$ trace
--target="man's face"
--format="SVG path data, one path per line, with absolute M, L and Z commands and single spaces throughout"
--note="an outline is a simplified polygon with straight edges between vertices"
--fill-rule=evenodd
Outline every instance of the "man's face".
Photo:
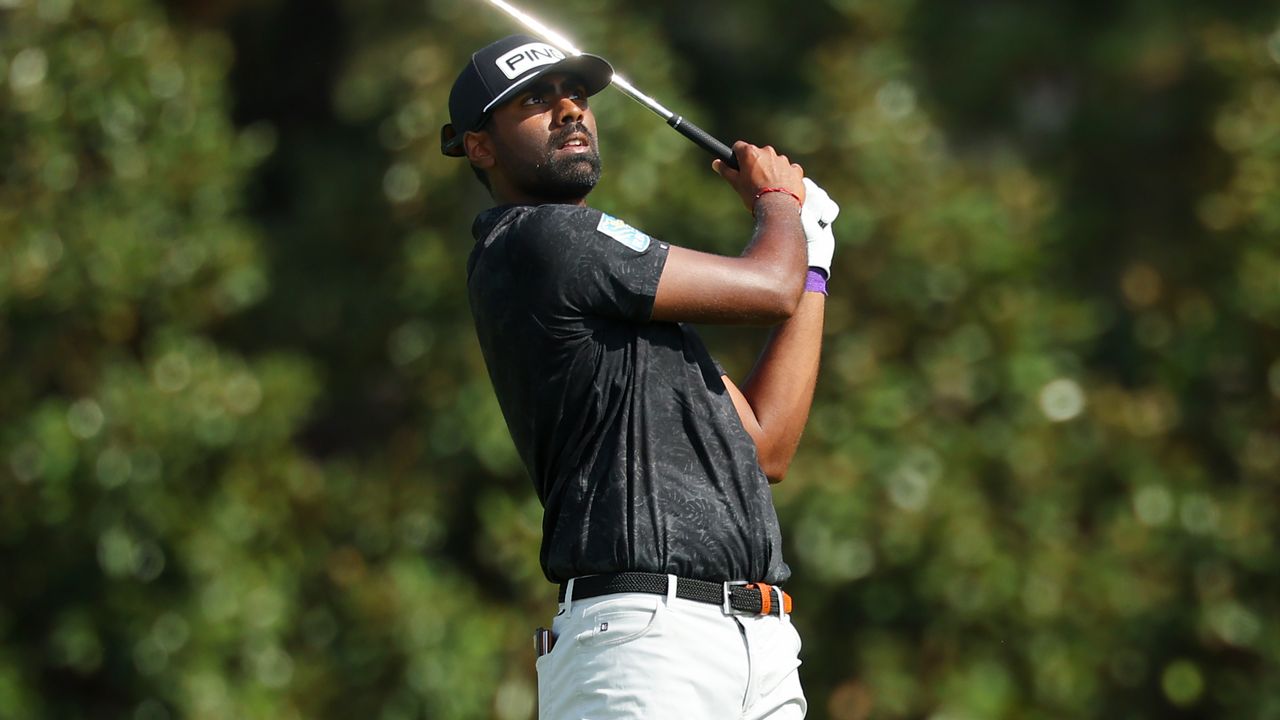
M 488 123 L 496 164 L 493 170 L 502 174 L 513 190 L 524 196 L 552 202 L 578 202 L 591 191 L 599 180 L 601 165 L 596 137 L 596 122 L 587 102 L 586 92 L 581 80 L 572 75 L 550 74 L 537 80 L 513 99 L 495 110 Z

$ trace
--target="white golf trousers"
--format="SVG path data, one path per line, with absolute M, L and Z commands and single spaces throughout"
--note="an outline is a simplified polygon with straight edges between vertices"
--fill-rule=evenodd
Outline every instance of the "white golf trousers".
M 798 675 L 801 641 L 789 617 L 728 615 L 718 606 L 674 597 L 674 581 L 667 596 L 626 592 L 578 601 L 567 595 L 551 627 L 558 637 L 553 651 L 537 659 L 539 720 L 791 720 L 803 718 L 807 710 Z

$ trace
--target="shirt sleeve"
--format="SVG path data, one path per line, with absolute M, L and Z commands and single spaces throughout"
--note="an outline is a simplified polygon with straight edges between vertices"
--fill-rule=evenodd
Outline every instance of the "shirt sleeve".
M 599 316 L 641 322 L 650 320 L 659 280 L 669 252 L 669 245 L 654 239 L 620 220 L 594 209 L 565 206 L 542 206 L 525 219 L 521 234 L 529 271 L 539 275 L 544 292 L 539 295 L 558 310 L 585 316 Z

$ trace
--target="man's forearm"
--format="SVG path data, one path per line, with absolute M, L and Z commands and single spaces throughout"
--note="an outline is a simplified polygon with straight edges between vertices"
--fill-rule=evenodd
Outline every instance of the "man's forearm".
M 707 254 L 672 246 L 658 285 L 651 318 L 656 321 L 710 323 L 775 323 L 789 318 L 795 311 L 803 289 L 806 256 L 801 221 L 793 198 L 777 193 L 763 196 L 758 205 L 758 218 L 752 240 L 741 257 L 734 258 Z
M 771 481 L 776 482 L 782 479 L 796 452 L 811 406 L 819 365 L 826 296 L 816 292 L 805 292 L 792 317 L 777 327 L 771 335 L 755 367 L 741 388 L 741 394 L 750 408 L 752 418 L 744 417 L 744 422 L 756 443 L 761 466 Z

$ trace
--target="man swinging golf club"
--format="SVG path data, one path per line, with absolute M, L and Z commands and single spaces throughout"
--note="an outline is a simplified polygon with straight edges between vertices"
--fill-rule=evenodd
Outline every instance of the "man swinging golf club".
M 780 587 L 789 577 L 768 482 L 781 480 L 791 462 L 809 412 L 817 373 L 836 205 L 792 163 L 772 149 L 739 142 L 732 147 L 740 169 L 712 163 L 755 216 L 755 231 L 741 257 L 722 257 L 667 244 L 585 204 L 601 173 L 595 121 L 587 98 L 608 86 L 613 69 L 599 56 L 565 54 L 531 37 L 511 35 L 476 52 L 453 86 L 441 144 L 444 154 L 467 158 L 497 204 L 474 221 L 475 246 L 468 263 L 468 290 L 478 338 L 511 435 L 545 509 L 540 562 L 548 579 L 560 585 L 561 604 L 537 665 L 541 719 L 583 718 L 801 718 L 807 710 L 798 675 L 800 640 L 791 622 L 791 599 Z M 693 329 L 684 323 L 777 324 L 754 370 L 739 387 L 724 374 Z

